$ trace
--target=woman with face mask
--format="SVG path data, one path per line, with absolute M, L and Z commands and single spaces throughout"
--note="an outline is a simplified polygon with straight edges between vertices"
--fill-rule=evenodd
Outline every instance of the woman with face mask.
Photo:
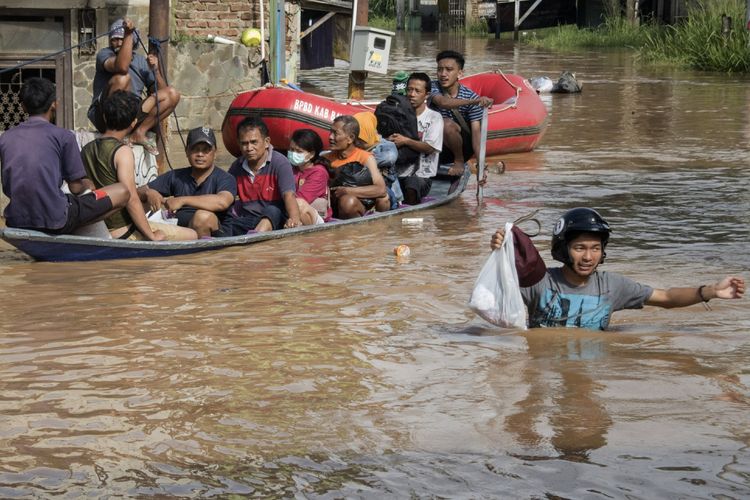
M 310 129 L 299 129 L 292 134 L 287 156 L 293 168 L 295 178 L 297 202 L 300 210 L 300 219 L 304 225 L 321 224 L 325 218 L 330 218 L 332 214 L 329 202 L 328 180 L 329 176 L 327 168 L 329 164 L 328 160 L 319 157 L 324 145 L 316 132 Z

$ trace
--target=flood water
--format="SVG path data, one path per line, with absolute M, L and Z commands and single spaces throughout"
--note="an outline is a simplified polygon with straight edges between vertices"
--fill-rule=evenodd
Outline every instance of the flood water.
M 698 305 L 678 310 L 647 309 L 617 313 L 609 333 L 554 329 L 523 332 L 497 330 L 472 314 L 465 303 L 487 253 L 492 230 L 537 208 L 544 229 L 538 243 L 548 263 L 551 229 L 561 211 L 580 205 L 597 207 L 615 228 L 604 267 L 657 287 L 688 286 L 712 282 L 726 274 L 749 274 L 750 208 L 750 87 L 748 78 L 639 67 L 630 55 L 612 52 L 557 54 L 492 40 L 422 37 L 395 40 L 390 68 L 434 71 L 434 54 L 449 46 L 467 52 L 467 73 L 499 67 L 528 77 L 576 71 L 584 93 L 546 97 L 551 114 L 549 128 L 536 152 L 505 157 L 508 172 L 492 174 L 481 206 L 470 189 L 454 204 L 421 214 L 423 226 L 401 226 L 400 218 L 182 258 L 56 264 L 31 262 L 5 245 L 0 251 L 3 298 L 0 313 L 0 497 L 235 496 L 318 498 L 737 498 L 750 496 L 750 315 L 746 301 L 711 301 L 711 312 Z M 303 81 L 342 98 L 345 69 L 304 72 Z M 411 247 L 411 258 L 398 262 L 391 250 L 403 242 Z M 367 93 L 376 98 L 388 79 L 370 78 Z

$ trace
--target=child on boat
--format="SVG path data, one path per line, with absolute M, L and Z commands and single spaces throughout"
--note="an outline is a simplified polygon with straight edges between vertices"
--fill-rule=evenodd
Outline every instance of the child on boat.
M 0 167 L 2 171 L 2 189 L 10 201 L 4 212 L 7 226 L 37 230 L 55 234 L 68 234 L 83 226 L 96 222 L 125 206 L 130 196 L 126 187 L 119 183 L 97 189 L 87 176 L 74 134 L 54 125 L 57 107 L 55 84 L 46 79 L 34 77 L 25 81 L 21 88 L 19 96 L 24 109 L 30 116 L 26 121 L 0 135 Z M 61 187 L 66 180 L 70 194 L 66 194 Z

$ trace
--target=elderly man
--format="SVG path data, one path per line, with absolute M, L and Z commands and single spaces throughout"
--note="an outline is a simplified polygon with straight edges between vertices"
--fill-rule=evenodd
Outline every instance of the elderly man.
M 155 135 L 149 132 L 172 113 L 179 101 L 181 95 L 172 87 L 168 86 L 160 70 L 158 56 L 152 53 L 145 57 L 135 52 L 138 39 L 133 22 L 128 19 L 119 19 L 110 26 L 109 46 L 101 50 L 96 56 L 96 70 L 93 86 L 93 99 L 87 115 L 99 132 L 103 133 L 106 127 L 103 119 L 101 102 L 117 90 L 127 90 L 141 98 L 145 88 L 147 96 L 142 102 L 137 125 L 130 135 L 130 143 L 142 145 L 148 152 L 154 155 L 158 154 Z

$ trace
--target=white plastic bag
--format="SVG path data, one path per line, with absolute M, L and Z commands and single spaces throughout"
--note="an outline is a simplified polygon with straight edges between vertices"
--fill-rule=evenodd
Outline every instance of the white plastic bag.
M 470 308 L 487 321 L 501 327 L 511 327 L 526 330 L 526 311 L 520 291 L 519 282 L 515 264 L 515 257 L 513 235 L 511 230 L 513 223 L 505 223 L 505 235 L 502 246 L 492 253 L 482 268 L 474 286 L 469 303 Z

